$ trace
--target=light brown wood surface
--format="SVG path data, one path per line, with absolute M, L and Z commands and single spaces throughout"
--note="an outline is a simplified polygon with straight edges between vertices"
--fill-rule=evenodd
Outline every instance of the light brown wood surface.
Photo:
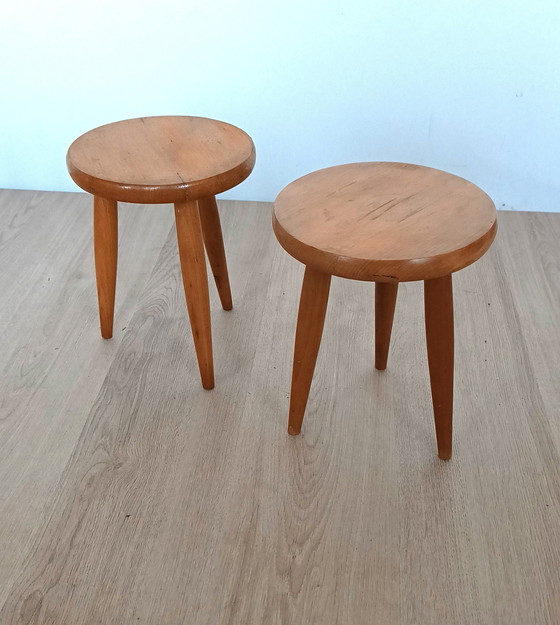
M 208 390 L 214 388 L 214 373 L 212 347 L 209 291 L 203 237 L 199 216 L 198 205 L 196 201 L 175 204 L 175 212 L 177 239 L 182 272 L 183 284 L 192 333 L 203 387 Z
M 320 170 L 307 175 L 288 185 L 275 200 L 273 224 L 279 242 L 295 258 L 319 271 L 358 280 L 397 282 L 430 279 L 450 274 L 474 262 L 488 249 L 496 233 L 496 212 L 492 200 L 476 186 L 461 178 L 435 169 L 402 163 L 354 163 Z
M 301 292 L 295 340 L 290 398 L 288 431 L 292 436 L 300 433 L 320 346 L 330 290 L 331 276 L 306 267 Z
M 224 122 L 205 118 L 181 116 L 159 116 L 126 120 L 105 125 L 87 132 L 72 143 L 67 154 L 67 163 L 70 174 L 78 186 L 92 194 L 119 201 L 149 203 L 182 202 L 203 197 L 213 196 L 237 185 L 250 175 L 255 162 L 255 150 L 251 138 L 242 130 Z
M 99 338 L 91 239 L 91 199 L 86 195 L 6 191 L 0 193 L 0 558 L 0 624 L 5 625 L 261 624 L 382 625 L 556 625 L 560 620 L 560 431 L 559 410 L 560 215 L 500 213 L 500 235 L 484 259 L 454 276 L 457 368 L 454 459 L 442 464 L 435 455 L 420 283 L 400 285 L 387 372 L 372 369 L 373 285 L 334 279 L 303 435 L 290 438 L 285 430 L 296 314 L 303 267 L 280 249 L 270 230 L 270 204 L 230 203 L 223 212 L 223 230 L 237 308 L 225 314 L 213 288 L 210 293 L 215 344 L 229 345 L 215 365 L 221 383 L 210 394 L 199 387 L 197 360 L 185 322 L 185 307 L 172 207 L 124 205 L 119 208 L 119 283 L 113 341 Z
M 227 263 L 223 241 L 220 217 L 215 197 L 203 198 L 198 200 L 199 211 L 202 230 L 206 251 L 218 293 L 224 310 L 230 310 L 233 308 L 231 291 L 227 267 Z
M 94 196 L 93 225 L 94 251 L 101 335 L 106 339 L 112 338 L 113 328 L 118 256 L 118 206 L 116 201 Z
M 397 298 L 398 290 L 398 283 L 377 282 L 375 285 L 375 368 L 379 370 L 385 370 L 387 365 L 392 329 Z
M 427 348 L 431 390 L 439 458 L 446 460 L 450 459 L 452 454 L 452 427 L 453 405 L 454 365 L 454 327 L 452 275 L 424 281 L 425 320 Z

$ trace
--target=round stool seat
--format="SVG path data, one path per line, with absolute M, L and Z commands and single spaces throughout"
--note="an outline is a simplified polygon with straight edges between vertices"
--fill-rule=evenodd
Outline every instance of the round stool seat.
M 288 253 L 309 267 L 324 273 L 359 280 L 386 282 L 425 280 L 445 276 L 474 262 L 488 249 L 496 233 L 496 211 L 491 198 L 473 184 L 459 177 L 431 168 L 401 163 L 366 162 L 339 166 L 316 171 L 289 184 L 276 198 L 273 221 L 274 231 L 280 243 Z
M 223 122 L 204 118 L 180 116 L 163 116 L 132 119 L 104 125 L 86 133 L 74 141 L 68 150 L 67 163 L 70 174 L 78 186 L 92 194 L 118 201 L 141 203 L 177 203 L 216 195 L 234 187 L 248 177 L 255 163 L 255 150 L 251 138 L 239 128 Z

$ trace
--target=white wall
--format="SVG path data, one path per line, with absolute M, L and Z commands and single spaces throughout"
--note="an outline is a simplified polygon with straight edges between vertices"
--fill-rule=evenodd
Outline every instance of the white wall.
M 65 170 L 65 151 L 74 137 L 95 126 L 127 117 L 174 113 L 215 117 L 238 125 L 253 135 L 257 148 L 257 167 L 250 179 L 225 197 L 269 201 L 291 180 L 319 167 L 359 160 L 401 160 L 438 167 L 461 175 L 485 188 L 499 205 L 509 209 L 560 210 L 560 3 L 556 0 L 299 0 L 207 0 L 206 4 L 189 0 L 98 0 L 94 3 L 62 0 L 18 1 L 0 14 L 0 76 L 2 111 L 0 126 L 0 187 L 77 190 Z

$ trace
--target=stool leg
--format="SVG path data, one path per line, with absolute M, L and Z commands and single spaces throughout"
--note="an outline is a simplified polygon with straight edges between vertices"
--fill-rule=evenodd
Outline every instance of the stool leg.
M 108 339 L 112 338 L 116 284 L 118 248 L 118 217 L 117 202 L 94 195 L 93 227 L 94 253 L 101 334 L 103 338 Z
M 198 200 L 200 216 L 204 241 L 208 257 L 220 299 L 224 310 L 232 310 L 232 300 L 226 258 L 218 209 L 215 197 L 212 196 Z
M 379 370 L 386 370 L 391 334 L 398 290 L 398 283 L 375 282 L 375 368 Z
M 214 386 L 214 379 L 211 328 L 209 294 L 203 240 L 200 222 L 198 206 L 195 200 L 175 204 L 175 214 L 178 245 L 185 296 L 203 388 L 211 390 Z
M 302 287 L 296 331 L 290 402 L 288 431 L 292 436 L 300 433 L 320 344 L 329 295 L 331 276 L 306 267 Z
M 452 454 L 452 432 L 454 353 L 453 300 L 451 274 L 440 278 L 426 280 L 424 286 L 426 335 L 432 397 L 439 457 L 444 460 L 450 459 Z

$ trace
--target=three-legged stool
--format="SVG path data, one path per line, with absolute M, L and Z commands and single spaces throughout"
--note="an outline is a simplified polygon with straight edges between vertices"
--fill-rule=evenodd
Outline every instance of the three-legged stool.
M 273 225 L 276 236 L 286 251 L 306 266 L 301 295 L 296 332 L 288 426 L 289 433 L 295 435 L 300 433 L 321 339 L 332 275 L 375 283 L 375 368 L 382 370 L 386 367 L 392 326 L 399 282 L 423 280 L 427 347 L 438 454 L 441 459 L 450 459 L 452 450 L 454 344 L 452 274 L 477 260 L 487 251 L 496 233 L 496 212 L 492 200 L 476 186 L 461 178 L 435 169 L 401 163 L 358 163 L 324 169 L 300 178 L 286 187 L 275 200 Z
M 215 196 L 239 184 L 251 173 L 255 160 L 255 152 L 252 140 L 246 133 L 232 125 L 211 119 L 179 116 L 164 116 L 134 119 L 113 123 L 91 130 L 74 141 L 68 150 L 67 163 L 70 174 L 76 184 L 94 196 L 94 251 L 101 333 L 104 338 L 112 338 L 116 282 L 118 229 L 117 202 L 153 204 L 174 203 L 178 244 L 185 295 L 203 387 L 210 390 L 214 385 L 214 377 L 209 299 L 205 255 L 206 250 L 223 308 L 229 311 L 232 307 L 230 288 L 220 222 Z

